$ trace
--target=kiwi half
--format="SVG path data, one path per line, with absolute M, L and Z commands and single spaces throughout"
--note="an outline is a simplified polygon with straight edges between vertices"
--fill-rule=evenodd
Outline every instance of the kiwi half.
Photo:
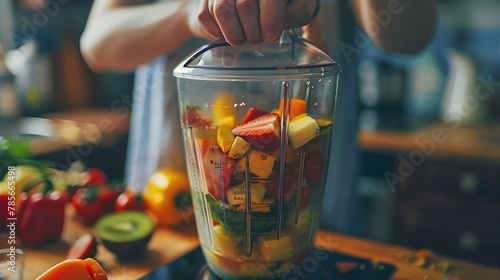
M 143 254 L 155 229 L 155 224 L 153 219 L 148 215 L 142 212 L 136 211 L 125 211 L 108 214 L 98 220 L 95 226 L 96 235 L 104 246 L 107 249 L 113 253 L 120 259 L 129 259 L 137 257 Z

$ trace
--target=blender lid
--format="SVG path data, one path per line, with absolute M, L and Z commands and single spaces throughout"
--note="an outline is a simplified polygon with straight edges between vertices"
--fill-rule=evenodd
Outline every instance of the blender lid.
M 173 71 L 175 77 L 200 80 L 240 80 L 263 79 L 290 79 L 317 76 L 329 76 L 339 74 L 341 70 L 340 66 L 323 51 L 310 42 L 296 35 L 294 31 L 290 29 L 283 32 L 279 40 L 271 43 L 265 42 L 258 44 L 246 44 L 239 46 L 230 46 L 226 41 L 219 41 L 213 42 L 200 48 L 178 65 Z

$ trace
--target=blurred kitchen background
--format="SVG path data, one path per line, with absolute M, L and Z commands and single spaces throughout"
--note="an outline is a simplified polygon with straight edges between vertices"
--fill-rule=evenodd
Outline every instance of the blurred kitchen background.
M 500 83 L 500 2 L 495 0 L 456 1 L 440 0 L 439 5 L 439 28 L 433 43 L 418 57 L 398 57 L 386 55 L 370 45 L 361 49 L 357 71 L 359 102 L 359 145 L 362 165 L 357 190 L 360 201 L 363 225 L 359 236 L 379 241 L 419 248 L 428 248 L 438 253 L 500 267 Z M 22 133 L 33 138 L 35 153 L 40 158 L 49 158 L 65 169 L 71 161 L 82 160 L 92 166 L 98 167 L 117 178 L 122 178 L 128 134 L 128 120 L 132 98 L 134 73 L 94 73 L 85 64 L 79 52 L 79 40 L 92 4 L 90 0 L 0 0 L 0 26 L 4 44 L 0 54 L 0 137 Z

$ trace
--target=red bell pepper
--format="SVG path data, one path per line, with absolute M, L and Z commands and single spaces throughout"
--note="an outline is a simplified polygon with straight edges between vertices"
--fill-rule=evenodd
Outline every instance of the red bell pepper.
M 63 230 L 65 217 L 65 209 L 66 197 L 59 192 L 56 191 L 49 194 L 40 193 L 31 194 L 27 193 L 20 194 L 21 206 L 19 210 L 18 220 L 19 222 L 18 233 L 23 243 L 29 246 L 37 246 L 53 239 L 58 239 L 61 235 Z
M 9 218 L 8 204 L 9 198 L 8 194 L 4 193 L 0 193 L 0 203 L 1 207 L 0 212 L 0 230 L 3 230 L 8 223 L 6 222 L 8 221 L 7 218 Z

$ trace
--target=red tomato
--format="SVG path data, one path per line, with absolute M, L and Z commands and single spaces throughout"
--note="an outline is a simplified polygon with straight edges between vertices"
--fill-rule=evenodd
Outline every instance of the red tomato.
M 115 203 L 118 197 L 122 192 L 120 189 L 107 186 L 103 186 L 105 187 L 99 187 L 98 190 L 98 198 L 102 203 L 104 206 L 106 210 L 106 212 L 112 212 L 114 209 Z
M 146 208 L 144 200 L 141 194 L 129 190 L 120 194 L 117 198 L 114 205 L 114 210 L 118 212 L 121 211 L 129 210 L 133 210 L 144 211 Z
M 87 171 L 86 171 L 81 174 L 82 184 L 84 187 L 94 186 L 98 187 L 106 185 L 108 181 L 106 174 L 101 170 L 96 168 L 88 168 Z
M 75 210 L 76 215 L 86 224 L 92 224 L 108 212 L 105 206 L 98 196 L 98 188 L 92 188 L 86 189 L 82 188 L 77 191 L 71 200 L 71 204 L 72 204 Z

